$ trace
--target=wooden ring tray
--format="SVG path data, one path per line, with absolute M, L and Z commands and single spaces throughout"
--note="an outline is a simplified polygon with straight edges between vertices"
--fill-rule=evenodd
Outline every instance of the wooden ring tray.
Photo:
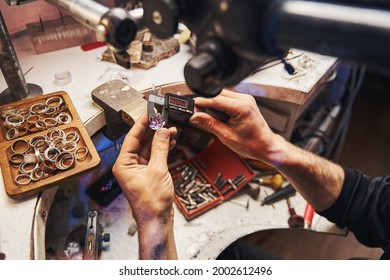
M 13 153 L 11 149 L 13 143 L 19 140 L 25 140 L 27 141 L 33 137 L 41 135 L 45 135 L 47 130 L 43 130 L 36 132 L 27 134 L 9 141 L 4 137 L 8 129 L 4 125 L 4 120 L 0 119 L 0 152 L 3 156 L 0 157 L 0 161 L 4 184 L 5 189 L 8 196 L 14 199 L 20 200 L 37 194 L 60 183 L 82 174 L 96 167 L 100 164 L 100 157 L 81 120 L 74 106 L 66 92 L 60 91 L 32 98 L 25 99 L 17 102 L 0 106 L 0 111 L 6 107 L 10 107 L 27 108 L 37 103 L 41 103 L 51 97 L 61 96 L 68 108 L 68 113 L 72 116 L 72 121 L 68 124 L 62 124 L 55 127 L 66 132 L 74 131 L 81 137 L 77 144 L 77 147 L 85 146 L 88 150 L 88 155 L 84 160 L 80 161 L 75 160 L 75 165 L 70 169 L 63 171 L 58 171 L 51 175 L 43 179 L 37 181 L 33 181 L 26 185 L 20 185 L 15 182 L 15 178 L 19 173 L 18 167 L 11 164 L 8 157 Z

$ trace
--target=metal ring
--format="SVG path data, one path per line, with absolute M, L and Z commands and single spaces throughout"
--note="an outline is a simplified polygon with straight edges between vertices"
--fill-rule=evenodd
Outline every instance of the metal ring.
M 57 121 L 55 119 L 51 118 L 46 118 L 42 121 L 45 123 L 46 128 L 56 127 L 55 126 L 57 125 Z
M 61 112 L 56 118 L 57 122 L 60 124 L 68 124 L 72 121 L 72 117 L 70 116 L 71 115 L 65 112 Z
M 21 185 L 27 185 L 31 183 L 31 177 L 27 174 L 19 174 L 19 175 L 15 177 L 15 180 L 16 184 Z
M 57 109 L 53 107 L 48 107 L 45 113 L 45 115 L 51 116 L 57 112 Z
M 50 142 L 49 146 L 54 147 L 61 149 L 62 149 L 63 142 L 63 138 L 59 137 L 55 139 Z
M 65 132 L 63 130 L 56 128 L 49 128 L 46 133 L 46 138 L 50 141 L 52 141 L 56 139 L 61 138 L 61 141 L 66 136 Z
M 86 146 L 82 146 L 78 148 L 77 148 L 75 152 L 75 156 L 76 160 L 81 161 L 85 160 L 87 157 L 89 151 L 87 147 Z M 82 152 L 80 156 L 80 151 Z
M 27 130 L 28 132 L 33 133 L 40 131 L 35 125 L 36 124 L 31 124 L 27 126 Z
M 40 120 L 38 120 L 35 124 L 36 128 L 40 130 L 45 130 L 47 127 L 46 123 L 44 121 Z
M 16 153 L 23 154 L 29 150 L 30 146 L 29 142 L 28 142 L 25 140 L 19 139 L 21 140 L 17 140 L 12 144 L 11 149 L 14 153 Z
M 43 177 L 44 173 L 39 167 L 37 167 L 30 173 L 30 177 L 32 181 L 37 181 L 41 179 Z
M 44 151 L 44 156 L 45 160 L 48 160 L 55 161 L 58 156 L 61 152 L 58 148 L 51 146 Z
M 45 103 L 46 103 L 46 105 L 50 108 L 57 108 L 63 103 L 63 99 L 61 97 L 57 96 L 53 96 L 53 97 L 48 98 Z M 54 102 L 54 106 L 52 105 Z
M 46 141 L 46 137 L 42 135 L 38 135 L 36 136 L 32 136 L 34 137 L 30 138 L 29 142 L 30 146 L 34 147 L 37 141 L 43 140 Z
M 10 128 L 7 132 L 5 138 L 6 136 L 6 140 L 12 140 L 18 138 L 19 134 L 19 130 L 15 128 Z
M 25 135 L 25 133 L 26 135 L 28 131 L 27 130 L 25 127 L 20 127 L 19 130 L 19 135 L 20 137 Z
M 30 115 L 30 111 L 29 108 L 21 108 L 17 110 L 16 113 L 21 115 L 25 118 L 26 118 Z
M 9 114 L 11 115 L 7 115 L 5 120 L 4 125 L 8 128 L 17 127 L 15 128 L 21 127 L 23 123 L 25 120 L 23 116 L 19 114 Z
M 77 132 L 73 131 L 68 132 L 65 136 L 65 140 L 68 141 L 72 141 L 77 143 L 79 141 L 80 137 L 80 136 Z
M 76 151 L 77 147 L 77 143 L 73 141 L 67 141 L 63 143 L 62 147 L 61 147 L 63 151 L 71 153 L 74 153 Z
M 40 163 L 40 161 L 41 163 L 43 159 L 39 150 L 37 149 L 35 149 L 34 152 L 34 154 L 36 158 L 36 162 Z
M 38 167 L 38 164 L 36 163 L 29 163 L 23 162 L 23 163 L 19 165 L 19 172 L 22 174 L 30 174 L 34 169 Z M 30 167 L 33 166 L 32 168 L 28 169 L 26 168 L 29 167 Z
M 49 143 L 45 140 L 39 140 L 36 142 L 35 143 L 33 147 L 37 150 L 42 153 L 49 147 Z
M 57 156 L 55 164 L 58 169 L 61 170 L 67 170 L 71 168 L 72 168 L 75 163 L 75 160 L 74 155 L 68 152 L 63 152 L 59 155 Z
M 11 155 L 9 159 L 10 163 L 15 166 L 18 166 L 23 163 L 24 157 L 24 155 L 22 154 L 15 153 Z
M 48 174 L 51 174 L 55 172 L 57 168 L 56 169 L 56 165 L 52 161 L 48 160 L 43 160 L 39 166 L 39 169 Z
M 42 114 L 46 112 L 47 108 L 47 106 L 45 104 L 41 103 L 35 103 L 37 104 L 33 104 L 30 108 L 31 115 L 32 114 Z
M 26 123 L 33 124 L 35 125 L 36 122 L 40 120 L 40 116 L 38 115 L 32 115 L 28 116 L 26 120 L 28 122 Z

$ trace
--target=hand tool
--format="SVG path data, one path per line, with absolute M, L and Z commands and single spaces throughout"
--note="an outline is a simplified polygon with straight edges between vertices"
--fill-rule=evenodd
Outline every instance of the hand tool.
M 265 185 L 271 187 L 275 189 L 280 189 L 283 183 L 283 178 L 281 174 L 277 173 L 271 177 L 267 178 L 259 178 L 258 182 L 262 185 Z
M 289 198 L 287 198 L 286 201 L 287 201 L 288 209 L 290 217 L 288 219 L 288 223 L 289 227 L 294 228 L 302 228 L 304 225 L 304 218 L 301 216 L 296 214 L 296 212 L 294 208 L 292 207 L 291 202 Z
M 265 198 L 262 202 L 261 205 L 269 205 L 279 201 L 290 197 L 295 195 L 296 194 L 296 190 L 294 188 L 291 184 L 288 184 L 288 185 L 276 191 L 272 194 L 266 197 Z
M 311 229 L 312 222 L 315 212 L 314 208 L 308 203 L 307 203 L 305 208 L 304 217 L 304 228 L 307 229 Z
M 194 111 L 194 101 L 191 97 L 178 95 L 171 93 L 166 93 L 164 96 L 161 92 L 161 87 L 156 90 L 155 86 L 152 86 L 152 90 L 150 92 L 148 100 L 147 108 L 149 123 L 150 128 L 156 130 L 161 128 L 168 123 L 168 116 L 170 121 L 177 122 L 187 122 L 189 118 L 193 115 Z

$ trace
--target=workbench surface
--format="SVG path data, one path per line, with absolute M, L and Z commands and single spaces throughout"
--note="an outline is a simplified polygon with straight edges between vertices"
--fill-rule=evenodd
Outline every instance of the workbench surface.
M 101 55 L 105 49 L 104 47 L 85 52 L 76 47 L 39 55 L 35 54 L 27 36 L 14 39 L 14 45 L 24 73 L 28 71 L 25 77 L 28 83 L 36 84 L 42 87 L 44 93 L 59 91 L 67 91 L 88 132 L 91 136 L 105 125 L 105 117 L 102 109 L 92 101 L 91 91 L 100 85 L 114 79 L 120 79 L 139 91 L 150 88 L 152 84 L 157 85 L 183 81 L 183 66 L 190 56 L 189 47 L 182 45 L 179 53 L 170 58 L 159 62 L 157 66 L 148 70 L 134 69 L 127 70 L 108 62 L 101 61 Z M 288 211 L 287 204 L 282 202 L 273 206 L 261 206 L 260 201 L 266 194 L 261 190 L 259 201 L 254 201 L 248 194 L 239 193 L 235 200 L 250 200 L 248 209 L 227 201 L 188 223 L 175 205 L 175 236 L 180 259 L 213 259 L 227 246 L 236 239 L 256 231 L 278 228 L 287 228 Z M 38 210 L 42 203 L 42 196 L 36 196 L 20 201 L 13 200 L 5 194 L 2 175 L 0 173 L 0 252 L 6 253 L 6 259 L 12 260 L 23 259 L 40 259 L 45 246 L 41 243 L 42 231 L 39 235 L 39 228 L 43 224 L 37 222 Z M 111 237 L 110 248 L 102 253 L 102 259 L 138 259 L 138 238 L 128 234 L 128 229 L 133 220 L 129 206 L 122 194 L 105 210 L 111 213 L 111 225 L 109 230 Z M 306 85 L 314 86 L 319 79 L 334 65 L 336 59 L 319 56 L 318 75 L 303 77 L 293 90 L 310 92 Z M 340 234 L 344 232 L 316 214 L 312 230 Z M 54 82 L 54 73 L 68 70 L 72 76 L 72 82 L 64 86 L 57 86 Z M 303 213 L 306 203 L 298 193 L 292 200 L 294 207 L 298 213 Z M 264 70 L 264 77 L 257 81 L 253 77 L 246 82 L 263 83 L 268 71 Z M 1 75 L 0 80 L 0 91 L 6 90 L 7 85 Z

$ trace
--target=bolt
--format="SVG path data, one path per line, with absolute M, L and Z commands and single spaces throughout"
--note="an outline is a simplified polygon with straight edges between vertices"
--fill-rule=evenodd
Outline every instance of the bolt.
M 153 22 L 158 25 L 160 25 L 162 23 L 163 19 L 161 13 L 159 11 L 155 10 L 152 14 L 153 18 Z

